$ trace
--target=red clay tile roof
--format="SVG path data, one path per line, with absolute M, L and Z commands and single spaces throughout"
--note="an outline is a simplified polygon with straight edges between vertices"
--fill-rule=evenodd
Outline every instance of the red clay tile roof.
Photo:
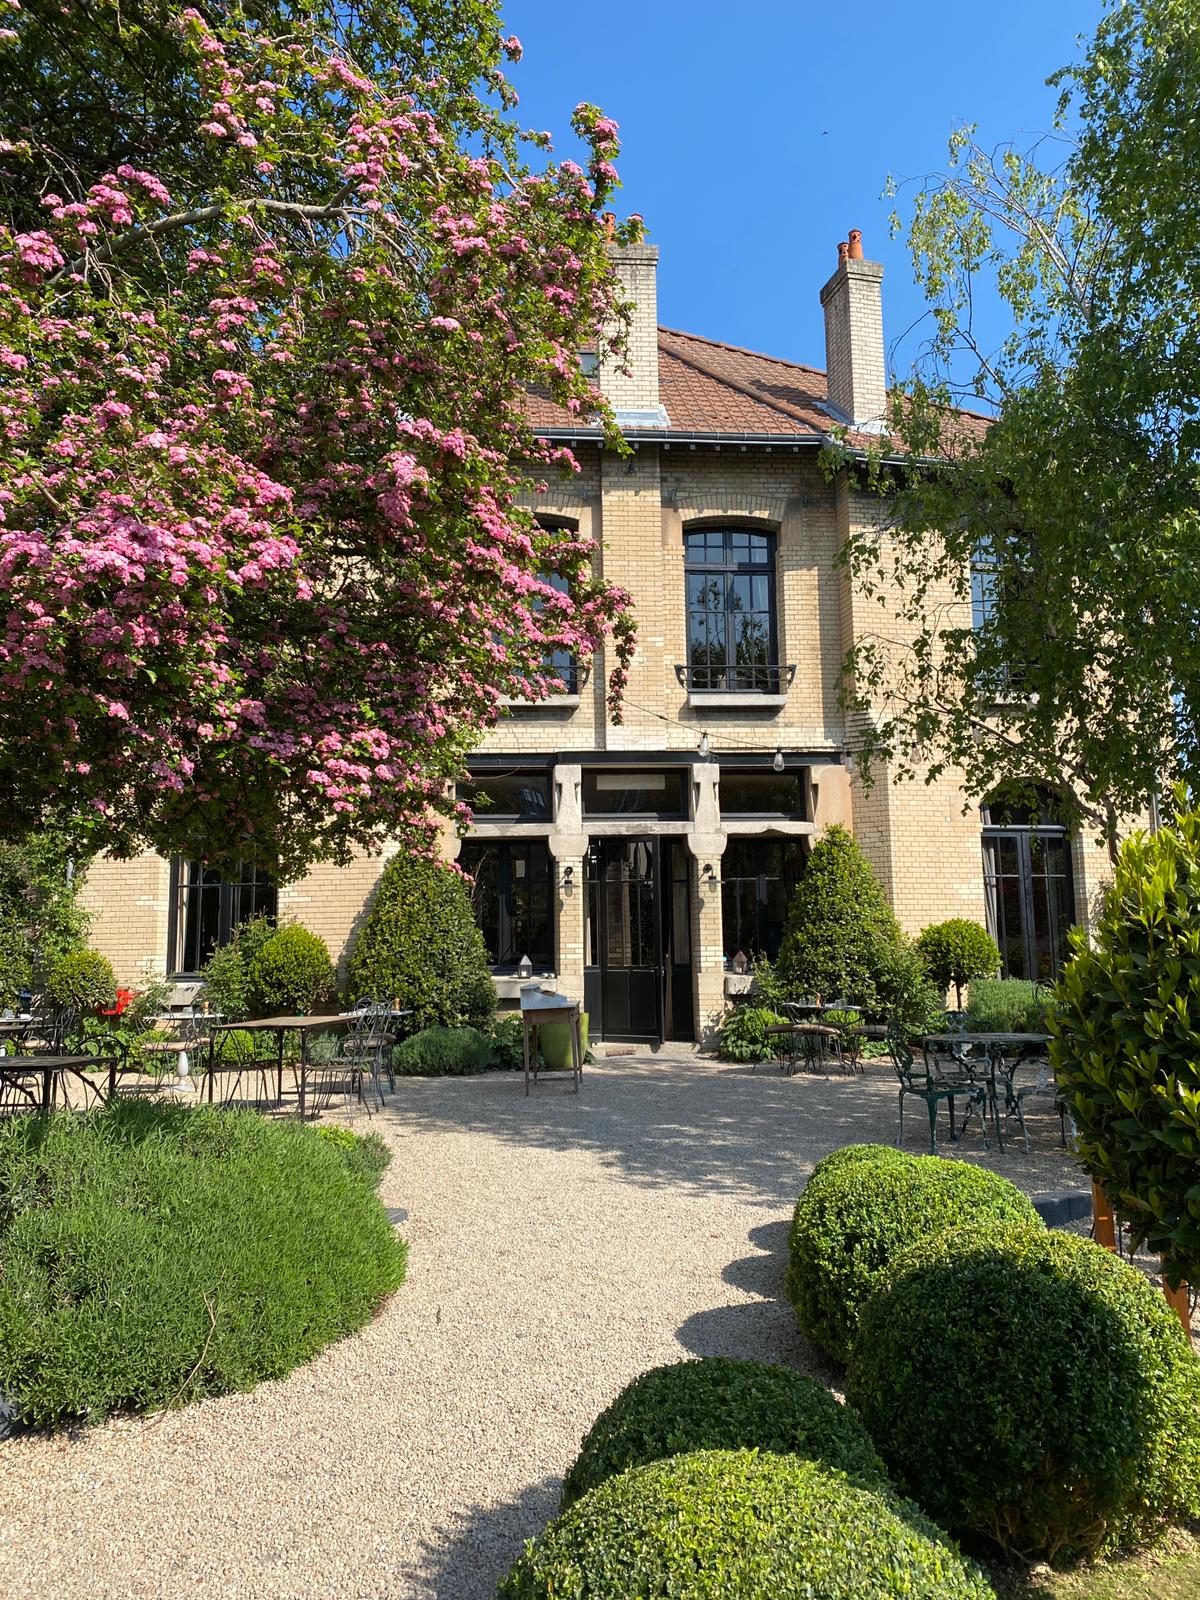
M 839 423 L 824 407 L 828 385 L 823 371 L 695 335 L 660 327 L 658 331 L 660 397 L 668 418 L 667 434 L 763 437 L 816 442 L 829 435 Z M 573 417 L 541 392 L 530 392 L 529 418 L 536 431 L 598 432 L 594 421 Z M 987 420 L 962 413 L 968 433 Z

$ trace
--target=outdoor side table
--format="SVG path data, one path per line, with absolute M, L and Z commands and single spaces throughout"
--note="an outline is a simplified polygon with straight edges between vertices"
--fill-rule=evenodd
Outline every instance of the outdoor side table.
M 531 1060 L 533 1083 L 538 1082 L 538 1029 L 545 1024 L 567 1024 L 570 1030 L 573 1084 L 575 1094 L 580 1092 L 582 1070 L 581 1029 L 581 1005 L 558 993 L 547 993 L 534 983 L 522 988 L 520 996 L 520 1013 L 522 1022 L 525 1095 L 530 1093 Z

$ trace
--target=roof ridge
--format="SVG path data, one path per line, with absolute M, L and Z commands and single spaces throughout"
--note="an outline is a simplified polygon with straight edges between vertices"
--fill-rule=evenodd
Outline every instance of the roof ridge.
M 692 340 L 735 353 L 749 356 L 791 368 L 816 374 L 822 376 L 826 376 L 826 369 L 816 367 L 809 364 L 797 362 L 708 337 L 659 325 L 656 331 L 674 337 Z
M 804 425 L 813 435 L 822 436 L 824 431 L 811 420 L 803 411 L 780 399 L 763 393 L 727 374 L 690 352 L 668 349 L 666 353 L 716 381 L 752 400 Z M 814 398 L 814 406 L 818 403 Z

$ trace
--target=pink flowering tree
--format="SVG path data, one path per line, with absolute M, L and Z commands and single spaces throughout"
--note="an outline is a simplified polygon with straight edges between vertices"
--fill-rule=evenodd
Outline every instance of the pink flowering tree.
M 529 507 L 539 482 L 577 469 L 568 452 L 532 437 L 524 397 L 537 386 L 577 415 L 598 407 L 577 355 L 622 326 L 599 215 L 615 184 L 616 126 L 588 104 L 574 113 L 587 165 L 544 158 L 545 135 L 520 135 L 501 64 L 521 47 L 502 38 L 492 0 L 419 0 L 408 6 L 141 6 L 0 0 L 0 652 L 0 827 L 13 831 L 52 820 L 85 849 L 178 851 L 219 863 L 249 857 L 282 874 L 431 827 L 468 748 L 496 718 L 502 696 L 552 693 L 551 651 L 590 657 L 606 639 L 614 716 L 633 642 L 626 595 L 604 582 L 599 552 L 569 531 L 540 529 Z

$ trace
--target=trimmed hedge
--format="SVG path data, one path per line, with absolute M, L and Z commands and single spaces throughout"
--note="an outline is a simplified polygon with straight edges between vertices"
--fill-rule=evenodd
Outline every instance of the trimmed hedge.
M 487 1071 L 493 1064 L 493 1044 L 488 1037 L 473 1027 L 448 1027 L 433 1026 L 410 1036 L 395 1047 L 392 1054 L 392 1066 L 396 1075 L 415 1076 L 473 1075 Z
M 601 1414 L 582 1442 L 581 1452 L 565 1478 L 561 1501 L 564 1508 L 600 1483 L 630 1467 L 688 1451 L 749 1448 L 813 1459 L 867 1483 L 889 1486 L 885 1470 L 859 1417 L 815 1380 L 785 1368 L 756 1361 L 713 1357 L 654 1368 L 634 1380 Z
M 251 1014 L 258 1016 L 319 1014 L 336 996 L 336 973 L 325 943 L 308 929 L 293 923 L 278 928 L 259 948 L 247 965 L 246 978 Z
M 496 1012 L 496 994 L 486 947 L 472 913 L 466 880 L 460 872 L 440 862 L 400 852 L 386 865 L 348 967 L 349 999 L 398 1000 L 400 1009 L 413 1013 L 405 1022 L 415 1032 L 433 1026 L 453 1027 L 466 1023 L 482 1028 L 490 1027 Z
M 77 948 L 64 953 L 54 962 L 47 979 L 46 990 L 50 999 L 56 1006 L 86 1012 L 115 1005 L 116 985 L 114 969 L 106 957 L 90 948 Z
M 956 1531 L 980 1533 L 1007 1551 L 1026 1558 L 1091 1555 L 1102 1547 L 1142 1540 L 1163 1524 L 1200 1512 L 1200 1364 L 1166 1301 L 1138 1271 L 1088 1240 L 1060 1232 L 974 1224 L 916 1245 L 897 1259 L 864 1309 L 849 1375 L 849 1389 L 900 1485 L 918 1496 L 928 1513 Z
M 925 928 L 916 940 L 916 948 L 925 961 L 930 975 L 944 995 L 953 985 L 956 1006 L 961 1009 L 963 987 L 994 976 L 1001 969 L 1001 956 L 995 941 L 983 926 L 969 919 L 954 918 Z
M 870 1011 L 878 1010 L 892 999 L 895 983 L 892 968 L 906 942 L 885 893 L 855 838 L 835 823 L 812 850 L 789 905 L 788 920 L 774 975 L 792 993 L 824 996 L 828 1001 L 841 996 Z
M 121 1410 L 150 1411 L 280 1378 L 333 1340 L 363 1325 L 404 1276 L 405 1251 L 372 1189 L 372 1178 L 310 1128 L 241 1111 L 121 1099 L 95 1113 L 12 1118 L 0 1125 L 0 1389 L 25 1423 L 52 1426 Z
M 961 1161 L 893 1152 L 856 1159 L 842 1151 L 818 1164 L 796 1204 L 790 1236 L 786 1290 L 803 1332 L 837 1360 L 848 1360 L 863 1307 L 886 1266 L 908 1246 L 950 1228 L 987 1219 L 1043 1227 L 1030 1200 L 1005 1178 Z
M 1032 981 L 1018 979 L 979 979 L 971 985 L 967 1006 L 971 1031 L 994 1032 L 1043 1032 L 1046 1024 L 1047 998 Z
M 613 1477 L 577 1501 L 531 1543 L 498 1590 L 498 1600 L 582 1600 L 630 1600 L 634 1597 L 671 1596 L 697 1600 L 893 1600 L 994 1600 L 994 1592 L 983 1577 L 916 1508 L 891 1496 L 856 1485 L 840 1473 L 799 1458 L 743 1451 L 701 1451 L 654 1462 Z

